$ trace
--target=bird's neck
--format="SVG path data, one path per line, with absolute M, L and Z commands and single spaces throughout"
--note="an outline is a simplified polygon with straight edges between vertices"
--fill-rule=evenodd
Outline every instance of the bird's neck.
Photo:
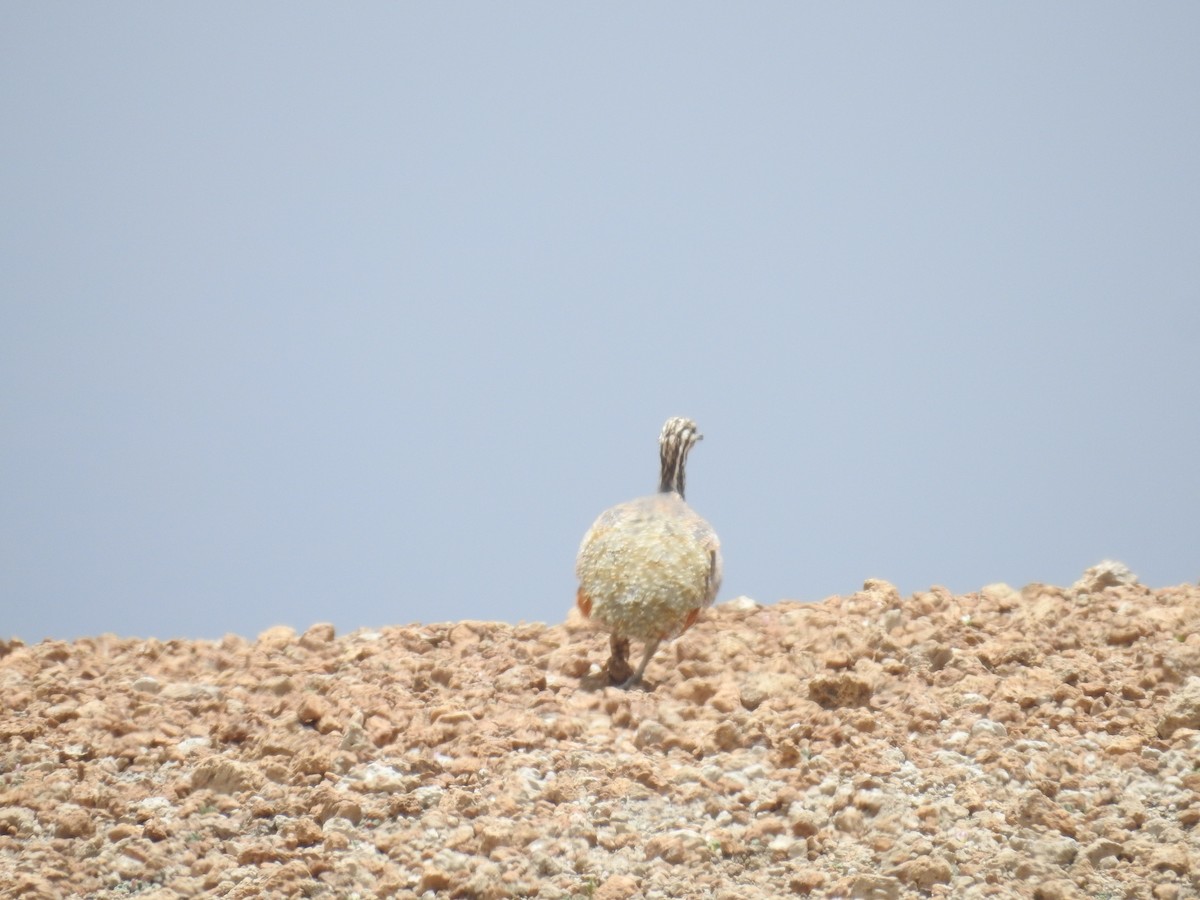
M 678 493 L 683 499 L 685 491 L 685 471 L 686 451 L 681 448 L 668 446 L 663 448 L 661 454 L 661 468 L 659 493 Z

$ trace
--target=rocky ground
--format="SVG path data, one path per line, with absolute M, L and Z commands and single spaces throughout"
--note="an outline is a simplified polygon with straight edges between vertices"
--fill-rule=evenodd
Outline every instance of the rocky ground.
M 884 581 L 816 604 L 733 602 L 717 607 L 651 663 L 646 690 L 624 691 L 598 684 L 607 641 L 574 618 L 561 625 L 467 622 L 399 627 L 336 636 L 328 625 L 211 642 L 97 638 L 74 642 L 0 643 L 0 893 L 21 898 L 323 897 L 764 898 L 792 895 L 857 898 L 1187 898 L 1200 894 L 1200 586 L 1146 589 L 1118 564 L 1104 564 L 1070 587 L 994 585 L 961 597 L 937 588 L 905 598 Z

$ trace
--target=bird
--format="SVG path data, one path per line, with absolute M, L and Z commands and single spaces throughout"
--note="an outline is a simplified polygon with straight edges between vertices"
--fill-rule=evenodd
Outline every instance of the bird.
M 582 540 L 575 564 L 579 584 L 575 603 L 583 616 L 610 634 L 610 657 L 606 665 L 609 682 L 627 689 L 640 683 L 648 664 L 662 642 L 679 636 L 695 623 L 701 611 L 713 604 L 722 580 L 722 562 L 719 539 L 712 526 L 689 506 L 685 499 L 685 465 L 690 450 L 702 437 L 694 420 L 674 416 L 666 421 L 659 436 L 661 470 L 658 492 L 616 505 L 601 513 Z M 644 654 L 635 672 L 629 668 L 630 639 L 644 642 Z

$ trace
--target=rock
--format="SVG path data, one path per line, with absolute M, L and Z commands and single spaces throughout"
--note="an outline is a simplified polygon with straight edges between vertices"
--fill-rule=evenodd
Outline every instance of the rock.
M 278 696 L 283 696 L 296 690 L 296 683 L 292 678 L 286 675 L 276 675 L 266 679 L 261 682 L 261 687 L 266 690 Z
M 954 657 L 954 652 L 952 648 L 940 642 L 931 640 L 915 644 L 905 655 L 905 661 L 908 666 L 915 669 L 927 669 L 934 672 L 944 669 Z
M 949 884 L 954 874 L 951 865 L 945 860 L 939 857 L 928 855 L 921 855 L 899 866 L 896 873 L 900 880 L 921 890 L 927 892 L 936 884 Z
M 809 697 L 820 706 L 830 709 L 845 707 L 853 707 L 865 705 L 872 695 L 872 686 L 868 680 L 853 673 L 845 672 L 836 674 L 817 676 L 810 680 L 808 688 Z
M 361 823 L 363 816 L 362 805 L 351 797 L 335 796 L 326 799 L 315 811 L 316 821 L 326 828 L 335 827 L 330 823 L 346 823 L 353 828 Z
M 665 744 L 669 736 L 667 729 L 660 723 L 652 719 L 647 719 L 639 724 L 634 740 L 635 746 L 640 748 L 653 747 L 661 747 Z
M 233 760 L 217 758 L 209 758 L 197 765 L 191 776 L 191 790 L 209 790 L 218 794 L 232 794 L 258 789 L 264 780 L 263 775 L 250 765 Z
M 181 682 L 169 684 L 162 688 L 160 695 L 163 699 L 191 702 L 220 699 L 221 691 L 218 686 L 210 684 Z
M 1039 886 L 1034 889 L 1033 896 L 1034 900 L 1082 900 L 1078 891 L 1072 882 L 1059 878 L 1043 880 Z
M 1156 727 L 1159 737 L 1166 739 L 1171 738 L 1178 729 L 1200 729 L 1200 676 L 1191 676 L 1185 681 L 1183 686 L 1171 696 Z
M 1007 737 L 1007 730 L 1003 724 L 984 718 L 976 721 L 971 727 L 970 734 L 971 738 L 977 738 L 982 736 L 995 738 L 1001 740 Z
M 1005 583 L 993 583 L 982 588 L 980 592 L 985 599 L 995 604 L 1002 611 L 1014 609 L 1020 604 L 1022 594 Z
M 274 626 L 258 634 L 257 643 L 263 650 L 281 650 L 295 643 L 297 638 L 296 632 L 293 628 L 286 626 Z
M 0 835 L 5 835 L 17 838 L 24 838 L 32 836 L 37 826 L 36 818 L 30 810 L 22 807 L 13 807 L 0 807 Z
M 1071 838 L 1056 837 L 1032 841 L 1028 849 L 1036 859 L 1061 867 L 1066 867 L 1073 863 L 1078 852 L 1078 843 Z
M 1071 590 L 1077 594 L 1095 594 L 1111 588 L 1116 588 L 1138 584 L 1137 577 L 1124 564 L 1111 560 L 1105 560 L 1100 563 L 1087 569 L 1079 580 L 1074 583 Z
M 752 612 L 760 608 L 759 604 L 751 598 L 744 596 L 740 596 L 730 600 L 722 605 L 732 611 L 741 612 Z
M 786 700 L 795 696 L 800 686 L 800 680 L 791 674 L 757 672 L 749 675 L 742 684 L 739 695 L 740 704 L 746 710 L 753 711 L 773 696 Z
M 319 729 L 321 722 L 329 716 L 331 710 L 329 702 L 319 695 L 312 693 L 305 693 L 301 697 L 297 707 L 296 718 L 301 724 Z
M 140 693 L 155 694 L 159 693 L 162 689 L 162 685 L 159 680 L 151 676 L 141 676 L 132 683 L 132 689 Z
M 311 651 L 322 650 L 334 640 L 335 634 L 335 627 L 330 623 L 317 623 L 309 627 L 299 639 L 300 646 Z
M 611 875 L 601 883 L 592 896 L 594 900 L 630 900 L 638 894 L 638 882 L 633 878 L 627 875 Z
M 441 893 L 449 890 L 454 882 L 451 874 L 435 866 L 427 866 L 423 871 L 417 891 L 421 893 L 430 892 Z
M 367 750 L 374 744 L 368 737 L 364 727 L 364 717 L 361 711 L 356 711 L 350 718 L 349 722 L 344 727 L 339 749 L 346 751 Z
M 358 773 L 351 773 L 351 777 L 357 777 L 362 789 L 371 792 L 393 793 L 406 792 L 417 786 L 420 782 L 420 778 L 403 773 L 392 767 L 379 762 L 372 762 Z
M 1014 641 L 1006 636 L 989 642 L 978 649 L 977 654 L 980 660 L 991 669 L 1004 665 L 1034 666 L 1041 661 L 1041 656 L 1038 650 L 1030 641 Z
M 856 900 L 899 900 L 902 890 L 902 883 L 895 877 L 873 874 L 861 874 L 843 879 L 835 885 L 835 893 Z
M 898 607 L 901 603 L 901 595 L 896 586 L 885 580 L 871 578 L 866 580 L 863 585 L 862 592 L 870 596 L 877 601 L 889 607 Z
M 1110 839 L 1096 839 L 1085 848 L 1084 855 L 1093 866 L 1098 866 L 1101 860 L 1110 857 L 1115 857 L 1122 853 L 1122 845 Z
M 526 665 L 519 665 L 511 668 L 499 675 L 495 681 L 496 689 L 504 693 L 531 694 L 546 689 L 546 681 L 545 672 L 537 667 Z
M 1152 852 L 1150 863 L 1153 869 L 1170 871 L 1180 876 L 1186 875 L 1191 871 L 1192 865 L 1188 845 L 1181 843 L 1176 843 L 1160 847 Z
M 789 811 L 789 820 L 792 833 L 798 837 L 811 837 L 817 834 L 824 825 L 824 818 L 814 811 L 803 807 L 796 802 Z
M 646 859 L 660 858 L 673 865 L 696 864 L 705 861 L 711 854 L 703 837 L 694 831 L 686 830 L 676 830 L 668 833 L 650 837 L 646 843 L 645 855 Z
M 87 810 L 75 804 L 64 804 L 56 809 L 54 815 L 54 833 L 57 838 L 72 839 L 88 837 L 93 833 L 94 827 L 91 816 Z
M 827 882 L 827 876 L 819 870 L 814 868 L 806 868 L 798 871 L 790 876 L 788 887 L 795 894 L 808 895 L 822 887 Z

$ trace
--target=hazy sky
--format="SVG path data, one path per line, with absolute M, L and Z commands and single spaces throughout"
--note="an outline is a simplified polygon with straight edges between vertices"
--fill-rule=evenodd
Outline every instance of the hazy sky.
M 204 637 L 331 620 L 340 629 L 465 618 L 560 621 L 573 603 L 577 542 L 601 509 L 657 487 L 657 432 L 668 415 L 693 416 L 706 436 L 691 456 L 688 499 L 720 532 L 727 566 L 721 598 L 817 600 L 881 576 L 908 593 L 940 583 L 962 593 L 996 581 L 1070 584 L 1089 565 L 1113 556 L 1155 587 L 1200 579 L 1200 5 L 1191 3 L 819 4 L 120 3 L 6 3 L 0 36 L 0 636 L 71 638 L 95 633 Z

